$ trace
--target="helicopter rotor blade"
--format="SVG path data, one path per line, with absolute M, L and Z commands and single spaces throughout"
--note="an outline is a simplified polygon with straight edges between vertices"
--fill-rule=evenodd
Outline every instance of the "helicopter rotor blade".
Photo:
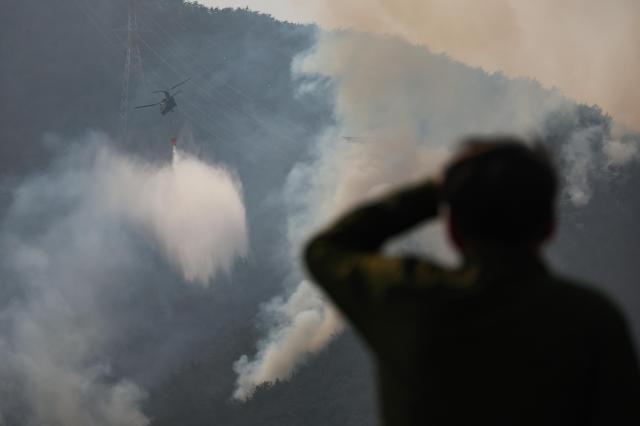
M 156 103 L 144 105 L 134 107 L 134 109 L 137 109 L 151 107 L 156 106 L 161 104 L 161 102 L 157 102 L 159 103 Z
M 190 77 L 185 80 L 175 85 L 168 89 L 171 90 L 172 90 L 183 84 L 187 82 L 192 78 Z
M 175 92 L 170 96 L 175 96 L 181 92 L 182 90 L 183 89 L 179 89 L 179 90 Z
M 157 90 L 152 92 L 153 93 L 161 93 L 167 98 L 171 96 L 169 92 L 166 90 Z

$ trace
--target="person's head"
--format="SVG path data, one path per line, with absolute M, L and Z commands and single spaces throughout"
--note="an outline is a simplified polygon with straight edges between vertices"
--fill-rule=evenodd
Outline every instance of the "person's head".
M 483 245 L 536 248 L 552 234 L 554 226 L 554 208 L 557 185 L 556 173 L 548 155 L 541 145 L 531 147 L 515 137 L 469 138 L 460 153 L 445 170 L 441 190 L 442 201 L 449 207 L 449 228 L 451 236 L 458 247 L 464 250 L 471 245 Z

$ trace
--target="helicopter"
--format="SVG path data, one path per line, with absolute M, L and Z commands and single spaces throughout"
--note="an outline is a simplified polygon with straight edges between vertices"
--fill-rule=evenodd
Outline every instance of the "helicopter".
M 190 80 L 189 78 L 167 89 L 163 90 L 157 90 L 152 93 L 161 93 L 164 95 L 164 99 L 159 102 L 151 104 L 137 106 L 133 109 L 145 108 L 160 105 L 160 111 L 162 115 L 164 115 L 174 110 L 178 106 L 175 100 L 175 96 L 182 90 L 178 90 L 177 92 L 172 93 L 170 92 Z

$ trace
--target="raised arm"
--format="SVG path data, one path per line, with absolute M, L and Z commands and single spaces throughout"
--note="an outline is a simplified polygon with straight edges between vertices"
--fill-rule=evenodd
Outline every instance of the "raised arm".
M 366 335 L 370 316 L 375 314 L 386 293 L 392 288 L 405 285 L 412 275 L 416 273 L 417 261 L 412 258 L 391 257 L 382 255 L 379 251 L 385 242 L 422 222 L 436 217 L 438 210 L 438 187 L 433 181 L 428 181 L 406 187 L 380 200 L 366 204 L 350 212 L 324 231 L 312 238 L 305 251 L 305 259 L 307 267 L 315 282 L 321 286 L 349 319 Z M 433 277 L 437 276 L 440 269 L 434 265 L 420 261 L 421 276 L 433 272 Z
M 333 245 L 335 249 L 342 250 L 368 252 L 376 252 L 384 242 L 424 221 L 435 217 L 438 212 L 438 194 L 437 185 L 431 180 L 405 187 L 379 200 L 362 205 L 340 219 L 329 228 L 312 239 L 308 249 L 312 249 L 316 242 L 321 242 Z

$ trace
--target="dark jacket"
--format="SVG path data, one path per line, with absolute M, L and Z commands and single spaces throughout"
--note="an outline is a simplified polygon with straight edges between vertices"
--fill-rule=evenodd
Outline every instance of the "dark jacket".
M 386 256 L 380 253 L 383 243 L 427 219 L 436 218 L 438 207 L 437 192 L 434 185 L 427 182 L 398 192 L 378 202 L 370 203 L 349 214 L 310 242 L 305 254 L 309 272 L 362 336 L 375 355 L 377 361 L 384 425 L 407 425 L 640 425 L 640 372 L 627 325 L 619 309 L 606 297 L 594 289 L 554 276 L 537 256 L 521 249 L 467 261 L 458 269 L 448 269 L 425 259 Z

